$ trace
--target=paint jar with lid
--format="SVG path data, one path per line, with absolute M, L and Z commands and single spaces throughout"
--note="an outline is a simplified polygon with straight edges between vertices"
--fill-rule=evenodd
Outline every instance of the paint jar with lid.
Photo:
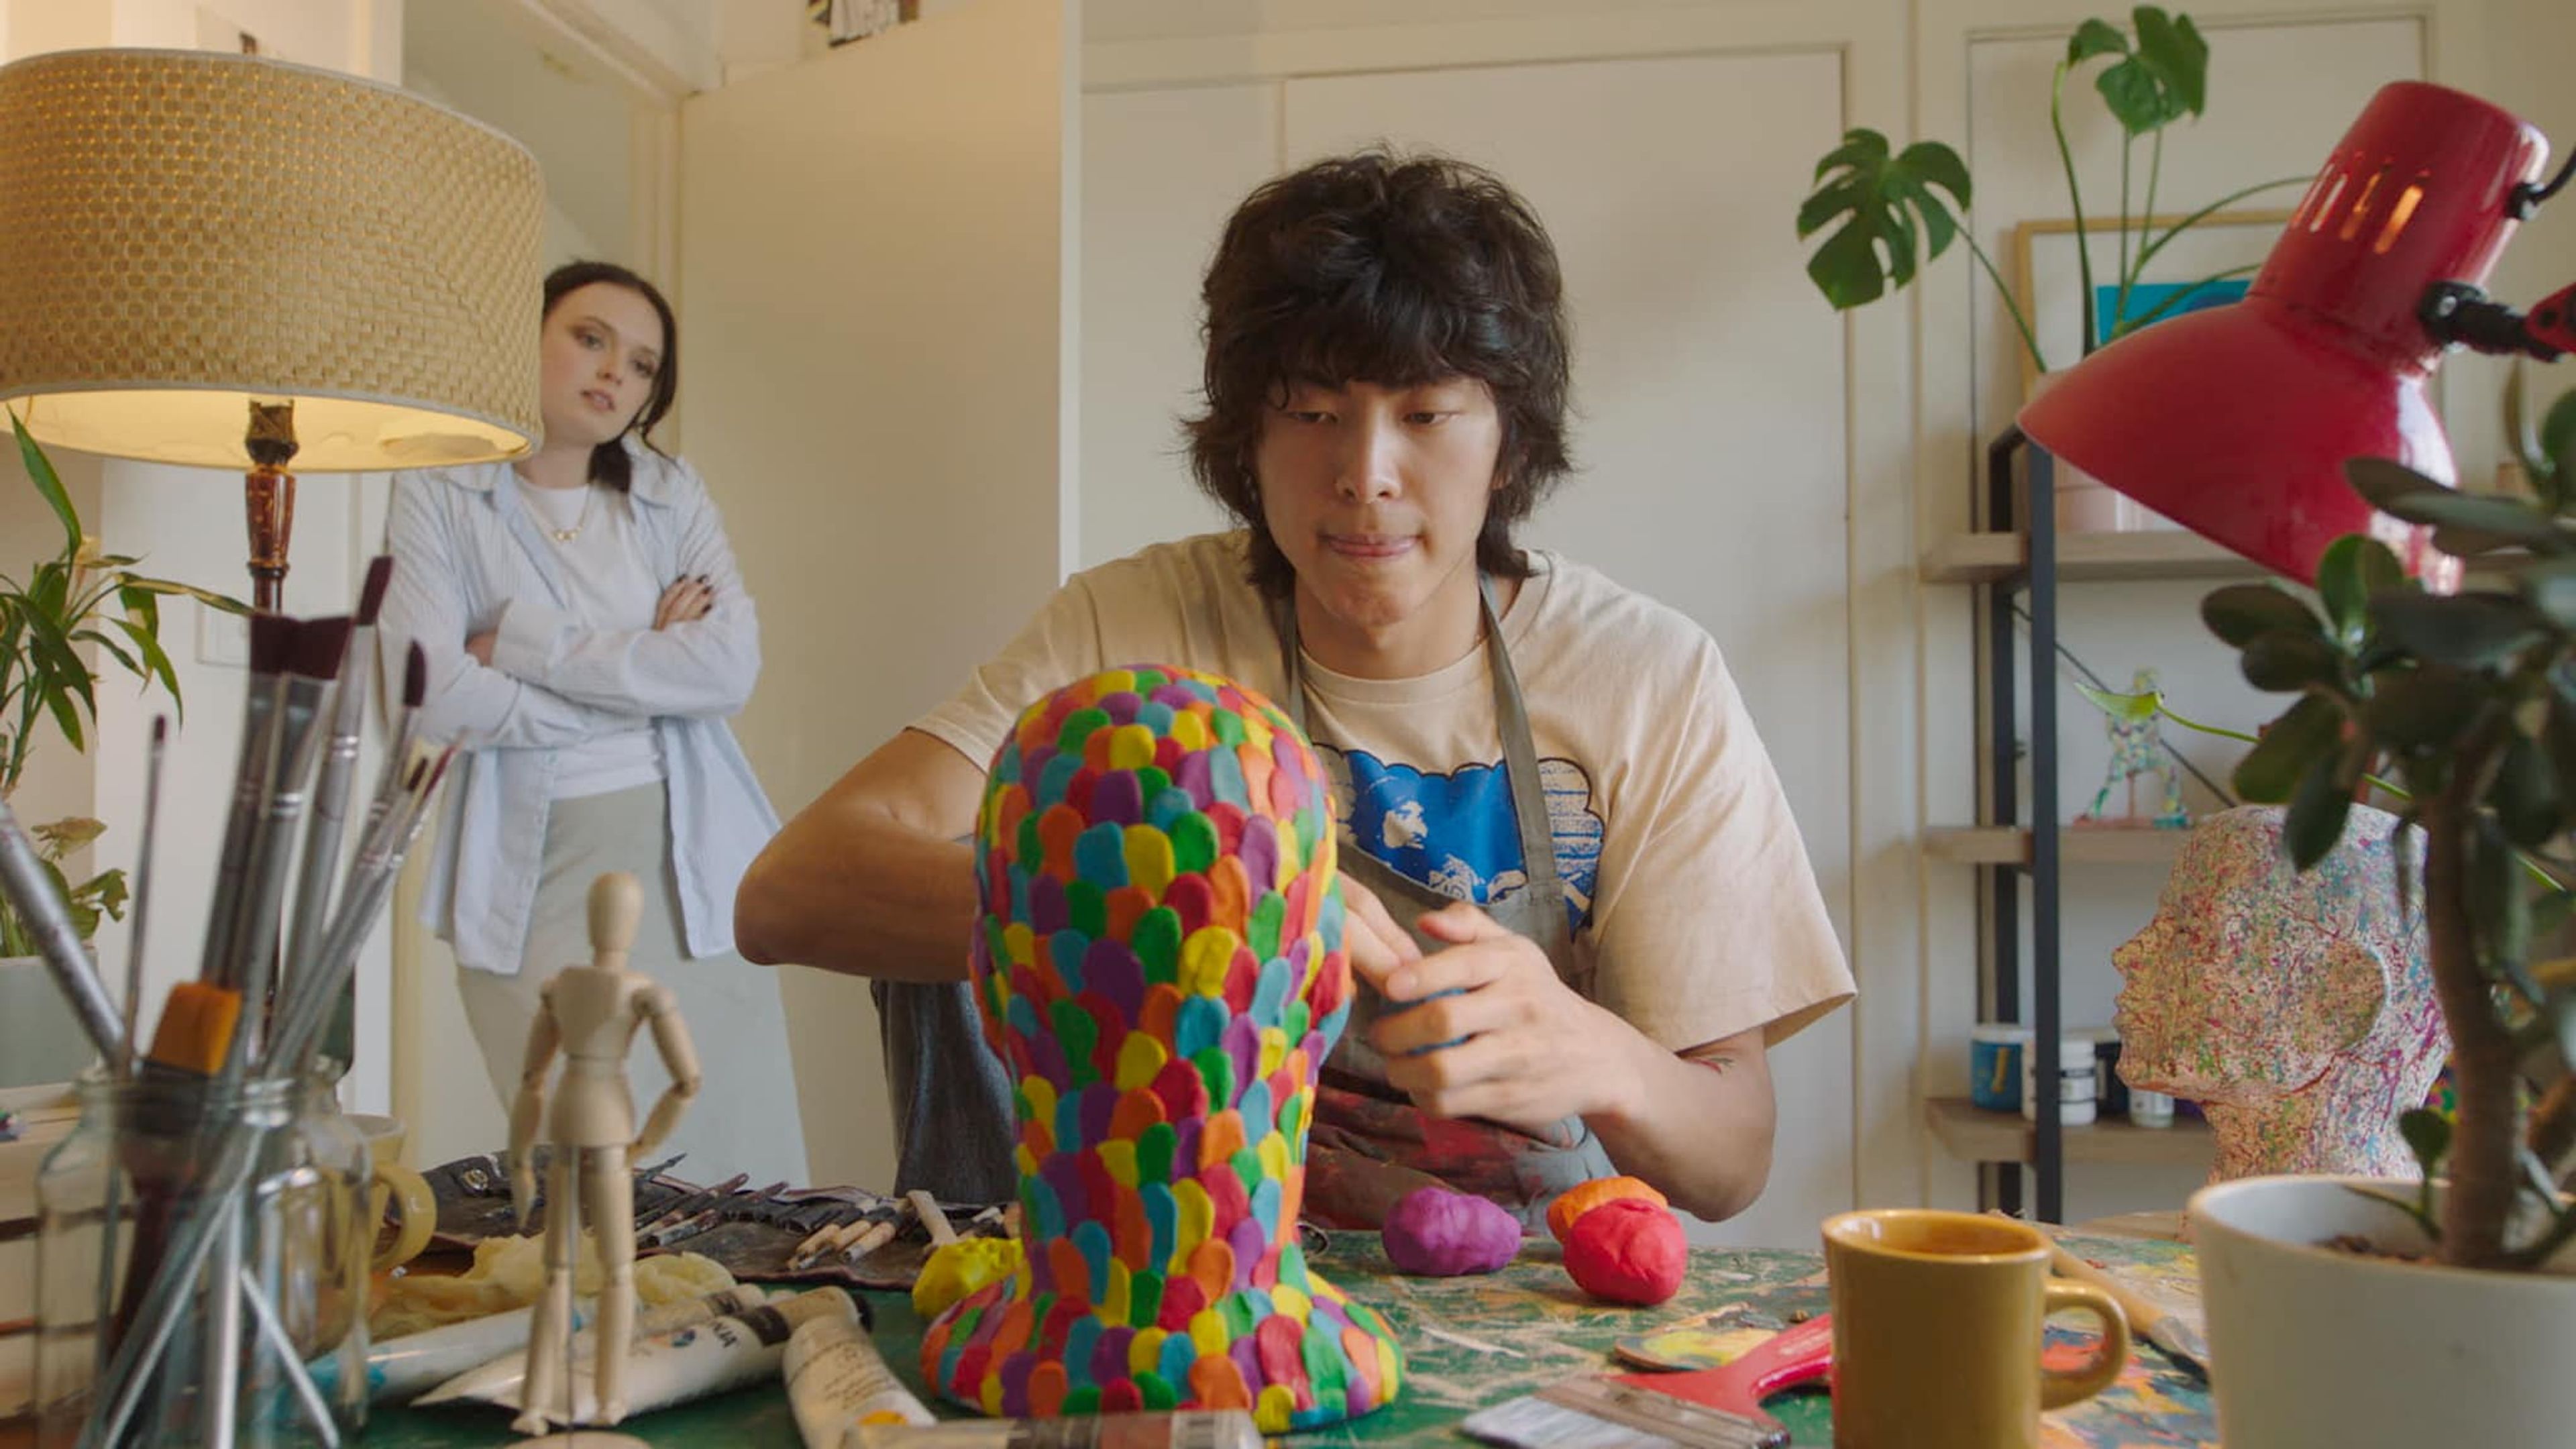
M 1977 1023 L 1971 1030 L 1970 1088 L 1972 1104 L 1984 1110 L 2007 1112 L 2018 1110 L 2022 1103 L 2023 1063 L 2032 1036 L 2029 1028 L 2009 1023 Z
M 2097 1072 L 2092 1040 L 2083 1034 L 2061 1034 L 2055 1097 L 2059 1104 L 2059 1120 L 2063 1125 L 2076 1126 L 2092 1124 L 2097 1112 Z M 2033 1083 L 2038 1061 L 2035 1047 L 2026 1052 L 2022 1075 L 2021 1114 L 2028 1120 L 2037 1121 L 2037 1104 L 2046 1088 Z

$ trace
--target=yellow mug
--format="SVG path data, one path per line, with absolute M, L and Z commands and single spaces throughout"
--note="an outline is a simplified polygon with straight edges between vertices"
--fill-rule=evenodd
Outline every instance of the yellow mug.
M 2114 1381 L 2130 1357 L 2130 1328 L 2117 1304 L 2100 1287 L 2050 1281 L 2048 1240 L 2028 1224 L 1992 1216 L 1927 1209 L 1882 1209 L 1841 1214 L 1825 1220 L 1822 1230 L 1834 1326 L 1834 1443 L 1842 1449 L 2028 1449 L 2038 1444 L 2040 1412 L 2089 1398 Z M 2051 1313 L 2072 1308 L 2099 1320 L 2104 1337 L 2093 1363 L 2072 1374 L 2042 1369 L 2043 1321 Z
M 349 1120 L 366 1140 L 373 1171 L 366 1198 L 367 1223 L 381 1223 L 389 1206 L 397 1212 L 393 1240 L 375 1251 L 370 1267 L 379 1273 L 408 1262 L 424 1250 L 435 1230 L 438 1209 L 434 1195 L 420 1174 L 400 1161 L 407 1133 L 406 1125 L 396 1117 L 349 1113 Z

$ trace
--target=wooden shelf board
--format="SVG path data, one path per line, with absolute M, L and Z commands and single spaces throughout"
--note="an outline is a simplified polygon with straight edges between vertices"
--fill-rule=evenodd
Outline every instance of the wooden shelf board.
M 2069 533 L 2058 536 L 2060 580 L 2105 580 L 2246 579 L 2265 577 L 2264 568 L 2194 534 L 2179 530 L 2165 529 L 2122 533 Z M 2022 572 L 2027 562 L 2027 538 L 2019 533 L 1969 531 L 1948 535 L 1935 542 L 1921 560 L 1921 578 L 1932 583 L 1987 583 Z
M 2065 864 L 2168 864 L 2175 858 L 2188 831 L 2136 828 L 2064 829 L 2060 833 L 2060 859 Z M 1925 849 L 1935 858 L 1964 864 L 2027 864 L 2030 856 L 2029 830 L 2013 827 L 1939 827 L 1926 832 Z
M 2214 1139 L 2204 1121 L 2178 1118 L 2171 1127 L 2160 1129 L 2139 1128 L 2122 1119 L 2062 1128 L 2063 1156 L 2068 1163 L 2129 1163 L 2205 1167 L 2214 1157 Z M 2017 1114 L 1983 1110 L 1964 1098 L 1933 1098 L 1925 1102 L 1926 1121 L 1951 1156 L 1966 1161 L 2029 1162 L 2035 1126 Z

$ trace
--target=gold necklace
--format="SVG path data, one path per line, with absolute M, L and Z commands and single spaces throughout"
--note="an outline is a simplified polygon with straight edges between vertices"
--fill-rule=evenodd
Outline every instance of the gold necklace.
M 555 542 L 568 543 L 576 540 L 587 524 L 597 489 L 586 482 L 583 486 L 585 495 L 580 516 L 570 528 L 551 527 L 540 509 L 540 523 Z M 532 488 L 538 485 L 528 484 L 522 479 L 523 486 Z

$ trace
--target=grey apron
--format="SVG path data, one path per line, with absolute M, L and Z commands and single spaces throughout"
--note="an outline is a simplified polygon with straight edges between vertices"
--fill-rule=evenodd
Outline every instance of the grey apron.
M 1386 1083 L 1384 1059 L 1367 1040 L 1370 1025 L 1382 1014 L 1374 992 L 1356 992 L 1346 1029 L 1322 1071 L 1308 1151 L 1306 1215 L 1330 1226 L 1377 1227 L 1401 1196 L 1431 1183 L 1487 1197 L 1514 1211 L 1529 1227 L 1543 1227 L 1547 1205 L 1558 1193 L 1589 1179 L 1616 1174 L 1605 1150 L 1580 1117 L 1567 1117 L 1538 1135 L 1478 1119 L 1443 1119 L 1424 1113 Z M 1535 942 L 1568 985 L 1575 983 L 1569 918 L 1524 700 L 1506 649 L 1489 579 L 1483 579 L 1479 594 L 1497 724 L 1527 880 L 1526 888 L 1482 907 L 1498 924 Z M 1356 845 L 1346 832 L 1338 857 L 1340 870 L 1370 889 L 1428 952 L 1442 947 L 1413 929 L 1414 919 L 1452 903 L 1450 898 L 1401 874 Z M 1294 608 L 1283 602 L 1271 610 L 1282 647 L 1286 711 L 1310 741 L 1304 668 Z

